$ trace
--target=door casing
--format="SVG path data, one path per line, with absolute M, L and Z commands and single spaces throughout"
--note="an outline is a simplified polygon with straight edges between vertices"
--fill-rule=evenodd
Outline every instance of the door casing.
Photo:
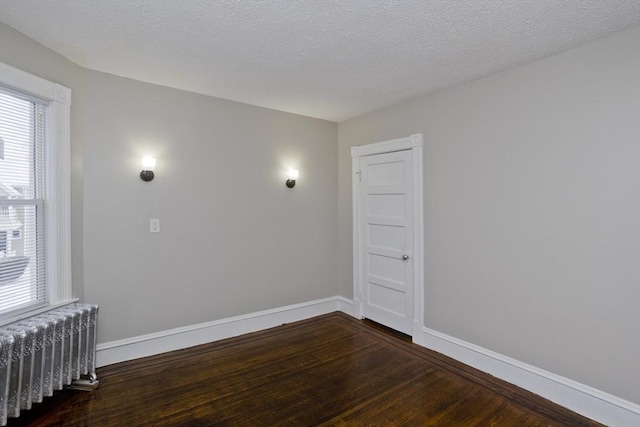
M 363 223 L 360 217 L 363 213 L 360 204 L 359 190 L 360 184 L 360 161 L 362 157 L 404 150 L 411 150 L 412 157 L 413 201 L 413 225 L 414 235 L 412 252 L 413 256 L 413 300 L 412 339 L 416 344 L 424 345 L 423 339 L 424 311 L 424 230 L 423 207 L 423 134 L 415 134 L 408 137 L 385 141 L 351 148 L 352 166 L 353 233 L 353 287 L 354 315 L 359 318 L 363 318 L 363 285 L 361 272 L 364 234 L 361 228 Z

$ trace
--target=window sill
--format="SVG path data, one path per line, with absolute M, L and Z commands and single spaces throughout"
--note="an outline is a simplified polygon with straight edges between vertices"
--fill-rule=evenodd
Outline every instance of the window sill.
M 71 304 L 78 301 L 78 298 L 72 298 L 72 299 L 59 303 L 42 307 L 38 309 L 25 312 L 15 316 L 0 320 L 0 327 L 22 320 L 26 319 L 39 314 L 44 313 L 63 306 Z

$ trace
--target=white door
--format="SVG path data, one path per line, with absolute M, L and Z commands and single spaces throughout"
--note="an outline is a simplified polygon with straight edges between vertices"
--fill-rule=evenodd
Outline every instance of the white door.
M 399 151 L 360 157 L 360 164 L 358 192 L 360 242 L 356 243 L 360 250 L 360 283 L 362 310 L 362 316 L 407 334 L 411 334 L 414 307 L 413 276 L 413 193 L 412 150 Z

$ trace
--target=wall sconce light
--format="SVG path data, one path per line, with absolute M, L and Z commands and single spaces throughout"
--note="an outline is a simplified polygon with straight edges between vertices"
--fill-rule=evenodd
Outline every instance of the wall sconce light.
M 156 159 L 151 157 L 142 157 L 142 163 L 143 169 L 140 173 L 140 177 L 143 181 L 147 182 L 153 180 L 154 176 L 154 171 L 156 164 Z
M 289 188 L 293 188 L 299 175 L 299 171 L 297 170 L 289 170 L 288 174 L 288 178 L 286 182 L 286 186 Z

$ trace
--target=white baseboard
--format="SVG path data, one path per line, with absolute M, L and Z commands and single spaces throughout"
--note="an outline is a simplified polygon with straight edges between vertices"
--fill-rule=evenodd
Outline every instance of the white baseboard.
M 610 426 L 640 426 L 640 405 L 625 400 L 588 386 L 436 331 L 422 327 L 422 334 L 417 333 L 419 325 L 413 324 L 413 339 L 415 343 L 443 354 L 482 371 L 532 392 L 582 415 Z M 353 301 L 340 296 L 336 296 L 248 314 L 100 344 L 97 347 L 97 363 L 98 367 L 186 348 L 265 329 L 333 312 L 340 311 L 357 318 Z
M 125 339 L 98 344 L 96 357 L 98 367 L 186 348 L 261 330 L 337 311 L 342 311 L 349 314 L 351 310 L 351 304 L 348 299 L 336 296 L 288 306 L 202 323 Z
M 345 298 L 341 296 L 337 296 L 335 297 L 338 302 L 338 309 L 342 312 L 353 317 L 354 317 L 358 318 L 356 313 L 355 312 L 353 301 L 349 299 Z
M 423 340 L 424 346 L 503 380 L 532 392 L 575 412 L 609 426 L 640 426 L 640 405 L 628 401 L 594 388 L 519 361 L 425 327 Z

